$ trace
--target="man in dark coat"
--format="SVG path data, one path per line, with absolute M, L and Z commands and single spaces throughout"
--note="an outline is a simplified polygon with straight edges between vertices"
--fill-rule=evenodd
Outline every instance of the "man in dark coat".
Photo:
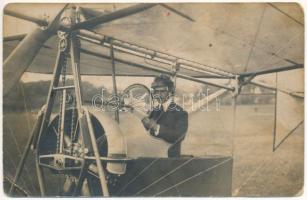
M 188 113 L 181 108 L 180 106 L 173 102 L 172 97 L 174 93 L 174 85 L 172 81 L 169 76 L 165 75 L 161 75 L 156 77 L 154 81 L 151 86 L 153 90 L 153 100 L 159 102 L 157 106 L 153 108 L 148 117 L 145 117 L 142 121 L 145 128 L 152 136 L 163 139 L 165 141 L 171 144 L 170 148 L 168 150 L 168 157 L 180 157 L 181 143 L 185 137 L 188 127 Z

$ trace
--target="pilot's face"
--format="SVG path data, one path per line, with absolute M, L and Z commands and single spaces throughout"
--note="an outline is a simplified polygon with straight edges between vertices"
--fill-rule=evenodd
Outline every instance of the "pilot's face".
M 157 102 L 161 104 L 167 101 L 169 97 L 169 94 L 168 87 L 155 87 L 157 88 L 153 88 L 153 96 L 154 100 L 155 100 L 159 101 Z

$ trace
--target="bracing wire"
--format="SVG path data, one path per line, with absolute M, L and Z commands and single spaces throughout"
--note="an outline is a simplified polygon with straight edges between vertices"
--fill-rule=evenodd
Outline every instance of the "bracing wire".
M 250 59 L 254 49 L 254 47 L 256 43 L 258 36 L 260 32 L 261 27 L 265 12 L 266 8 L 266 5 L 264 5 L 264 7 L 260 17 L 258 25 L 256 31 L 254 38 L 252 42 L 252 46 L 251 46 L 249 54 L 244 68 L 244 72 L 246 72 L 249 64 Z
M 296 23 L 300 25 L 304 28 L 304 24 L 299 21 L 287 13 L 276 6 L 272 3 L 268 3 L 269 5 L 278 11 L 286 16 L 290 19 L 291 19 L 296 22 Z
M 300 122 L 290 131 L 288 133 L 275 147 L 274 145 L 274 151 L 278 149 L 281 144 L 293 133 L 303 124 L 304 120 L 303 120 Z
M 185 179 L 181 181 L 176 184 L 172 185 L 172 186 L 165 189 L 153 195 L 155 197 L 174 188 L 175 188 L 180 185 L 185 183 L 199 176 L 216 168 L 222 165 L 231 160 L 233 159 L 231 158 L 229 158 L 211 167 L 204 170 L 193 175 L 188 178 Z
M 238 37 L 234 35 L 223 30 L 219 30 L 216 28 L 212 28 L 214 27 L 207 26 L 208 28 L 212 30 L 219 31 L 219 33 L 226 35 L 232 38 L 242 42 L 245 44 L 253 47 L 253 49 L 257 49 L 266 54 L 271 55 L 271 57 L 276 57 L 282 60 L 287 61 L 287 59 L 278 55 L 279 52 L 277 52 L 273 53 L 259 47 L 254 43 L 252 46 L 249 42 L 245 41 Z M 267 3 L 270 5 L 274 7 L 274 5 L 270 3 Z M 302 23 L 301 25 L 303 25 Z
M 269 154 L 265 156 L 263 157 L 265 157 L 256 168 L 254 171 L 252 171 L 242 184 L 241 184 L 234 190 L 233 195 L 236 196 L 238 195 L 240 191 L 252 178 L 253 177 L 271 160 L 270 157 L 274 155 L 274 151 L 278 148 L 280 144 L 282 144 L 285 140 L 287 138 L 294 132 L 296 131 L 299 126 L 303 124 L 303 121 L 301 121 L 298 125 L 287 134 L 279 144 L 275 146 L 275 131 L 276 127 L 274 125 L 273 137 L 274 135 L 273 142 L 273 151 Z M 276 121 L 276 118 L 275 119 Z
M 150 168 L 154 163 L 160 159 L 161 158 L 157 158 L 155 159 L 150 163 L 142 170 L 141 171 L 140 173 L 135 176 L 125 185 L 118 191 L 118 194 L 121 194 L 122 192 L 123 191 L 132 183 L 140 176 L 145 173 L 149 168 L 150 170 Z
M 254 44 L 250 44 L 250 42 L 244 40 L 230 33 L 220 29 L 206 25 L 206 27 L 212 30 L 217 31 L 221 34 L 223 34 L 228 36 L 243 43 L 244 44 L 245 44 L 252 47 L 253 49 L 257 49 L 266 54 L 271 55 L 274 57 L 276 57 L 282 60 L 287 61 L 287 59 L 278 55 L 268 51 L 262 48 L 261 48 Z M 271 6 L 275 6 L 273 5 L 272 5 L 269 3 Z M 127 25 L 129 25 L 128 23 Z
M 29 113 L 28 108 L 25 97 L 26 97 L 23 85 L 23 83 L 21 83 L 20 86 L 22 93 L 24 106 L 26 111 L 27 117 L 28 115 L 27 120 L 27 125 L 29 133 L 31 132 L 30 123 L 29 119 L 30 117 L 29 115 L 30 111 Z
M 289 40 L 288 41 L 287 43 L 281 46 L 278 50 L 271 54 L 271 56 L 267 59 L 265 59 L 262 65 L 263 66 L 267 65 L 272 59 L 273 57 L 285 49 L 297 38 L 303 33 L 305 32 L 303 31 L 301 31 Z
M 255 176 L 259 171 L 261 169 L 265 166 L 270 159 L 267 158 L 270 156 L 267 156 L 258 166 L 245 180 L 239 187 L 234 190 L 233 196 L 237 196 L 242 188 L 251 180 L 251 178 Z
M 17 167 L 15 163 L 11 157 L 9 156 L 5 159 L 8 160 L 9 160 L 9 161 L 12 165 L 14 167 L 14 171 L 18 170 L 17 169 Z M 22 178 L 24 177 L 21 177 L 21 181 L 23 185 L 24 188 L 28 191 L 30 191 L 29 188 L 28 188 L 26 183 L 24 179 Z M 5 147 L 4 145 L 3 148 L 3 152 L 5 152 L 8 154 L 6 155 L 10 155 L 9 152 Z
M 13 180 L 9 177 L 5 175 L 4 176 L 3 178 L 7 180 L 10 184 L 14 184 L 15 188 L 16 188 L 22 192 L 23 193 L 25 194 L 23 195 L 30 196 L 28 192 L 20 186 L 13 182 Z
M 18 154 L 21 155 L 22 155 L 21 151 L 20 146 L 18 143 L 15 135 L 8 123 L 6 123 L 7 125 L 7 127 L 10 132 L 10 134 L 9 134 L 13 140 L 17 148 Z M 33 178 L 31 175 L 29 170 L 27 166 L 25 166 L 25 170 L 29 181 L 30 181 L 31 185 L 30 183 L 32 189 L 34 190 L 32 191 L 36 191 L 34 186 L 33 183 L 34 183 Z
M 26 101 L 26 95 L 25 90 L 22 82 L 20 85 L 20 87 L 22 92 L 23 100 L 24 105 L 27 117 L 26 118 L 29 135 L 31 132 L 30 123 L 30 119 L 29 119 L 30 117 L 28 107 Z M 32 181 L 32 185 L 31 183 L 32 188 L 35 188 L 33 185 L 33 183 L 34 183 L 32 178 L 34 177 L 31 176 L 30 175 L 28 168 L 29 167 L 25 167 L 25 169 L 27 172 L 29 176 L 30 177 L 31 177 L 30 180 Z M 21 153 L 21 149 L 20 151 L 19 146 L 18 148 L 20 153 Z M 33 190 L 36 191 L 35 189 Z M 15 137 L 15 134 L 14 135 Z
M 236 105 L 232 105 L 234 106 L 233 115 L 233 120 L 232 118 L 233 122 L 232 125 L 233 130 L 231 130 L 231 141 L 232 139 L 231 143 L 232 141 L 231 146 L 232 144 L 231 149 L 231 156 L 233 156 L 234 142 L 233 143 L 234 139 L 235 128 L 234 130 L 235 124 L 234 125 L 235 121 L 235 115 Z M 219 124 L 226 133 L 227 131 L 227 129 L 225 124 L 223 120 L 222 119 L 221 115 L 219 115 L 218 114 L 217 119 L 219 122 Z M 220 111 L 215 111 L 218 112 Z
M 175 172 L 184 166 L 189 163 L 196 158 L 194 157 L 186 161 L 182 164 L 177 167 L 169 172 L 168 172 L 162 176 L 158 179 L 154 181 L 150 184 L 140 190 L 133 195 L 135 196 L 141 193 L 146 190 L 152 186 L 156 184 L 171 174 Z
M 236 128 L 236 123 L 237 107 L 237 96 L 234 96 L 233 99 L 233 109 L 232 130 L 231 141 L 232 139 L 231 144 L 232 142 L 231 146 L 232 145 L 231 149 L 232 147 L 231 151 L 231 155 L 234 156 L 235 146 L 235 137 L 237 129 Z
M 273 127 L 274 125 L 273 130 L 273 146 L 272 150 L 275 151 L 276 136 L 277 120 L 277 94 L 278 90 L 277 92 L 278 84 L 278 74 L 276 71 L 275 76 L 275 84 L 276 88 L 275 89 L 275 93 L 274 98 L 275 96 L 274 109 L 274 123 Z

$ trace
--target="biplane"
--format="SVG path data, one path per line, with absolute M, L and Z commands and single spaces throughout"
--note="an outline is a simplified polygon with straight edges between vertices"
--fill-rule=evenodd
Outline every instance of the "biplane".
M 133 5 L 113 4 L 103 5 L 110 10 L 101 11 L 98 4 L 65 5 L 61 4 L 36 4 L 40 18 L 30 14 L 36 5 L 19 4 L 8 4 L 4 10 L 4 15 L 34 23 L 36 27 L 27 34 L 17 34 L 4 37 L 3 90 L 3 100 L 13 98 L 12 93 L 24 73 L 49 74 L 50 80 L 44 103 L 39 110 L 18 165 L 12 177 L 4 175 L 5 190 L 9 195 L 18 196 L 181 196 L 232 196 L 233 149 L 233 135 L 236 131 L 235 120 L 237 98 L 248 84 L 273 90 L 276 99 L 275 112 L 273 151 L 277 149 L 303 121 L 302 108 L 304 95 L 302 83 L 303 73 L 303 41 L 304 25 L 300 20 L 302 15 L 291 16 L 295 13 L 302 13 L 297 4 L 146 4 Z M 177 158 L 168 158 L 166 153 L 169 146 L 167 142 L 153 138 L 143 129 L 139 116 L 144 116 L 148 110 L 152 109 L 152 93 L 143 78 L 152 78 L 162 73 L 170 75 L 176 84 L 176 93 L 179 97 L 186 86 L 196 84 L 209 86 L 215 89 L 197 101 L 191 100 L 186 107 L 189 114 L 190 126 L 181 156 Z M 111 83 L 112 97 L 105 97 L 102 92 L 85 101 L 82 78 L 85 76 L 93 77 L 100 76 L 105 78 L 99 80 L 104 84 Z M 29 173 L 25 167 L 27 159 L 31 159 L 37 185 L 32 194 L 19 184 L 23 173 Z M 207 112 L 199 118 L 197 125 L 192 122 L 194 116 L 209 105 L 216 104 L 217 110 L 221 109 L 217 103 L 219 97 L 227 97 L 229 106 L 227 113 Z M 137 82 L 132 84 L 121 83 L 117 80 L 124 77 L 126 81 L 136 77 Z M 222 123 L 210 118 L 206 115 L 216 115 L 225 117 Z M 282 121 L 284 129 L 278 129 L 279 115 L 285 116 Z M 290 111 L 276 115 L 286 103 Z M 43 14 L 48 12 L 49 5 L 56 14 L 52 17 Z M 205 142 L 216 138 L 214 148 L 205 149 L 211 145 Z M 209 124 L 215 124 L 213 129 L 204 128 Z M 69 192 L 65 191 L 68 183 Z M 207 136 L 200 140 L 202 134 Z

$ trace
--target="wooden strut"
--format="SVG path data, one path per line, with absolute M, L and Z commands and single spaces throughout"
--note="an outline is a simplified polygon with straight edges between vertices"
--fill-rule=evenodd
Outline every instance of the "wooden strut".
M 95 157 L 99 157 L 96 160 L 99 172 L 99 177 L 101 185 L 101 189 L 104 196 L 109 196 L 108 188 L 107 185 L 100 159 L 100 157 L 93 128 L 91 123 L 92 123 L 87 110 L 83 108 L 82 103 L 81 83 L 80 66 L 80 43 L 78 43 L 76 35 L 77 32 L 72 32 L 70 35 L 70 52 L 71 64 L 73 75 L 74 84 L 76 97 L 76 106 L 78 111 L 80 130 L 84 146 L 83 145 L 83 150 L 87 149 L 88 153 L 94 152 Z M 87 174 L 89 163 L 87 160 L 85 160 L 82 167 L 77 183 L 77 186 L 74 192 L 74 195 L 78 194 L 82 187 L 82 185 L 86 177 L 84 176 Z M 74 10 L 72 10 L 73 19 L 79 20 L 76 17 Z
M 64 89 L 62 95 L 62 109 L 60 114 L 61 116 L 61 122 L 59 122 L 60 124 L 60 143 L 59 152 L 60 154 L 63 153 L 64 145 L 64 135 L 65 123 L 64 125 L 65 119 L 66 103 L 66 98 L 67 92 L 66 94 L 66 89 Z
M 115 67 L 114 54 L 114 50 L 113 45 L 111 40 L 110 56 L 112 65 L 112 73 L 113 89 L 113 93 L 116 99 L 118 97 L 117 93 L 116 76 Z M 116 106 L 115 115 L 115 119 L 119 124 L 119 110 L 118 106 Z
M 46 195 L 45 191 L 46 191 L 45 187 L 45 183 L 44 176 L 42 168 L 39 163 L 39 146 L 42 135 L 47 130 L 50 119 L 52 108 L 55 102 L 56 92 L 53 88 L 54 88 L 58 87 L 60 76 L 62 69 L 62 63 L 65 58 L 65 52 L 62 52 L 61 49 L 60 44 L 58 47 L 58 52 L 56 61 L 53 74 L 53 77 L 51 81 L 50 86 L 47 97 L 46 110 L 45 114 L 43 117 L 37 140 L 34 145 L 35 145 L 35 149 L 36 159 L 35 161 L 38 180 L 41 196 L 45 196 Z
M 90 116 L 88 110 L 85 110 L 85 113 L 88 125 L 89 131 L 89 136 L 90 136 L 96 162 L 98 170 L 99 179 L 100 181 L 101 187 L 103 194 L 104 197 L 108 197 L 109 195 L 109 193 L 108 188 L 104 171 L 103 167 L 101 163 L 100 156 L 95 136 L 93 127 L 92 125 Z
M 80 65 L 78 53 L 79 47 L 76 46 L 76 39 L 73 35 L 70 40 L 71 42 L 71 47 L 70 51 L 71 55 L 72 69 L 74 80 L 74 85 L 76 89 L 76 97 L 77 107 L 79 118 L 80 129 L 83 141 L 85 146 L 84 149 L 88 149 L 88 152 L 94 152 L 95 157 L 99 156 L 96 160 L 98 168 L 100 182 L 102 191 L 104 196 L 109 196 L 106 180 L 103 172 L 102 171 L 103 169 L 101 164 L 100 157 L 97 145 L 96 140 L 91 122 L 86 110 L 82 106 L 82 97 L 80 85 L 81 81 L 80 72 Z M 79 190 L 81 187 L 84 179 L 87 172 L 88 164 L 86 160 L 81 170 L 74 195 L 78 194 Z
M 76 44 L 76 38 L 72 33 L 69 37 L 70 47 L 71 65 L 73 74 L 74 82 L 74 86 L 76 96 L 77 108 L 79 116 L 79 120 L 80 130 L 84 145 L 83 150 L 87 149 L 89 153 L 93 152 L 97 163 L 101 188 L 104 196 L 109 196 L 109 193 L 105 176 L 101 162 L 96 140 L 88 111 L 84 111 L 82 104 L 82 97 L 80 85 L 81 81 L 80 72 L 80 65 L 78 53 L 79 48 Z M 54 71 L 49 90 L 46 103 L 45 112 L 41 117 L 41 123 L 38 122 L 38 133 L 37 140 L 35 140 L 35 136 L 31 137 L 28 143 L 29 143 L 25 152 L 20 167 L 21 169 L 24 164 L 24 158 L 27 154 L 30 147 L 31 143 L 35 142 L 35 147 L 36 161 L 35 161 L 38 180 L 41 196 L 46 196 L 46 189 L 43 170 L 42 166 L 39 159 L 39 147 L 41 140 L 42 135 L 47 131 L 48 126 L 50 119 L 52 108 L 55 102 L 56 92 L 63 92 L 63 95 L 65 95 L 67 89 L 72 89 L 72 87 L 67 88 L 63 87 L 58 87 L 61 73 L 62 72 L 63 62 L 66 58 L 68 49 L 65 50 L 65 52 L 61 51 L 59 44 L 58 53 L 55 66 Z M 78 194 L 82 187 L 83 181 L 86 177 L 89 162 L 85 159 L 82 170 L 81 170 L 77 184 L 77 187 L 75 188 L 74 195 Z M 64 131 L 63 133 L 64 126 L 63 121 L 60 121 L 62 129 L 61 134 L 60 153 L 63 153 L 63 149 L 64 145 L 63 141 Z M 17 172 L 15 180 L 18 180 L 21 171 L 20 168 Z M 65 103 L 65 97 L 61 100 Z M 62 109 L 64 113 L 65 105 Z
M 276 86 L 275 91 L 275 95 L 274 110 L 274 120 L 273 135 L 273 143 L 272 150 L 274 153 L 275 149 L 276 137 L 277 119 L 277 93 L 278 89 L 277 91 L 278 86 L 277 88 L 278 84 L 278 73 L 276 72 L 275 82 Z
M 16 12 L 12 10 L 10 10 L 4 9 L 4 14 L 7 15 L 18 18 L 28 21 L 35 23 L 40 26 L 48 26 L 48 22 L 45 20 L 39 19 L 34 17 L 28 16 L 24 14 Z

